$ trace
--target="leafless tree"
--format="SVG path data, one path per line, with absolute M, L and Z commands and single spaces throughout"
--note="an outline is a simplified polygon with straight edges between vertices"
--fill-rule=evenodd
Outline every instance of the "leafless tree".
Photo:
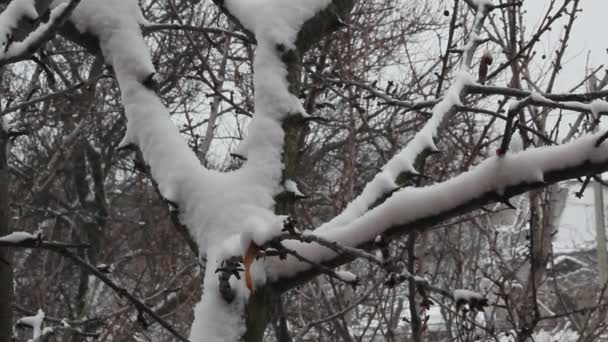
M 606 158 L 587 159 L 542 170 L 542 178 L 503 184 L 458 199 L 434 212 L 378 228 L 381 233 L 354 244 L 297 232 L 315 229 L 343 212 L 405 146 L 417 146 L 420 132 L 429 121 L 437 120 L 436 107 L 449 106 L 438 120 L 436 140 L 413 153 L 413 168 L 402 167 L 392 180 L 400 187 L 375 194 L 375 200 L 360 211 L 360 217 L 394 204 L 399 193 L 454 182 L 487 159 L 507 160 L 512 140 L 521 140 L 526 153 L 573 141 L 594 130 L 604 109 L 597 110 L 591 102 L 607 98 L 607 77 L 592 69 L 567 93 L 553 92 L 581 3 L 577 0 L 553 0 L 536 31 L 527 32 L 521 2 L 512 0 L 489 3 L 471 0 L 429 1 L 336 0 L 305 22 L 292 51 L 281 51 L 291 93 L 300 99 L 311 118 L 283 120 L 282 181 L 295 180 L 303 194 L 276 193 L 274 211 L 295 219 L 285 226 L 286 231 L 258 248 L 271 264 L 300 260 L 298 273 L 280 275 L 252 293 L 243 312 L 246 324 L 245 341 L 290 341 L 421 340 L 439 338 L 457 341 L 496 340 L 507 332 L 526 342 L 547 321 L 552 329 L 569 320 L 582 340 L 594 340 L 606 330 L 606 288 L 593 288 L 598 294 L 567 304 L 564 285 L 551 270 L 552 240 L 563 205 L 563 191 L 556 182 L 579 178 L 583 191 L 592 177 L 608 169 Z M 0 132 L 0 160 L 0 236 L 41 228 L 39 235 L 16 243 L 0 242 L 0 342 L 12 341 L 12 327 L 19 317 L 35 315 L 39 307 L 46 312 L 46 326 L 54 327 L 56 340 L 144 341 L 185 340 L 193 318 L 191 306 L 199 300 L 205 267 L 199 244 L 178 213 L 186 204 L 167 198 L 149 165 L 156 161 L 137 148 L 118 146 L 125 133 L 125 115 L 116 72 L 100 52 L 98 37 L 78 31 L 68 17 L 81 1 L 71 0 L 60 15 L 48 17 L 50 1 L 35 1 L 40 18 L 23 18 L 4 47 L 5 51 L 23 40 L 29 48 L 1 62 L 0 114 L 12 123 Z M 147 84 L 161 100 L 203 167 L 224 172 L 241 168 L 243 156 L 233 156 L 255 111 L 253 76 L 256 36 L 221 1 L 151 0 L 139 4 L 149 23 L 141 24 L 158 75 Z M 552 56 L 539 56 L 534 52 L 543 35 L 556 26 L 564 25 L 563 38 Z M 321 245 L 333 252 L 323 261 L 303 260 L 307 246 Z M 436 337 L 429 320 L 431 307 L 440 307 L 446 334 Z M 564 135 L 563 125 L 550 114 L 579 113 L 575 122 Z M 455 289 L 470 289 L 484 295 L 480 301 L 455 296 Z M 542 75 L 532 68 L 537 59 L 552 61 Z M 477 80 L 462 85 L 459 70 L 471 73 Z M 349 270 L 359 276 L 356 281 L 345 279 L 336 270 Z M 595 148 L 601 150 L 606 136 L 597 135 Z M 298 248 L 288 248 L 287 239 L 303 242 Z M 32 32 L 43 27 L 48 31 L 35 40 Z M 584 89 L 590 79 L 597 79 L 592 89 Z M 238 266 L 244 256 L 233 255 Z M 230 288 L 222 295 L 230 302 Z M 28 329 L 17 338 L 32 335 Z M 231 276 L 220 270 L 220 279 Z M 485 313 L 484 324 L 476 318 Z

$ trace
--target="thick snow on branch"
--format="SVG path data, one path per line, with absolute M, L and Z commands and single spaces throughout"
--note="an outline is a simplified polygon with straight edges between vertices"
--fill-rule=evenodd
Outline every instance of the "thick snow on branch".
M 343 245 L 356 246 L 372 240 L 392 227 L 402 225 L 441 214 L 477 199 L 484 195 L 492 192 L 501 195 L 506 187 L 524 184 L 542 182 L 545 173 L 581 166 L 588 162 L 597 163 L 608 163 L 608 144 L 603 144 L 598 147 L 594 146 L 604 132 L 584 136 L 567 144 L 530 149 L 517 153 L 489 158 L 469 171 L 442 183 L 419 188 L 409 187 L 396 192 L 382 204 L 362 216 L 347 224 L 330 229 L 318 230 L 313 233 L 327 240 L 338 242 Z M 290 241 L 285 243 L 286 247 L 294 250 L 305 257 L 317 262 L 327 261 L 335 257 L 335 252 L 317 245 L 308 245 Z M 274 271 L 267 275 L 272 278 L 288 277 L 311 267 L 290 258 L 290 262 L 269 259 L 267 268 Z
M 0 60 L 5 58 L 5 54 L 8 46 L 10 46 L 13 31 L 17 28 L 19 21 L 25 18 L 33 20 L 37 18 L 38 14 L 35 7 L 35 0 L 14 0 L 8 4 L 7 8 L 0 14 Z
M 71 20 L 80 32 L 91 34 L 98 38 L 102 52 L 107 62 L 113 66 L 120 88 L 127 121 L 127 130 L 122 145 L 134 144 L 140 149 L 163 196 L 178 206 L 181 222 L 187 226 L 194 237 L 202 254 L 207 256 L 204 296 L 195 309 L 195 316 L 190 339 L 194 341 L 237 341 L 244 332 L 243 311 L 248 292 L 241 281 L 232 280 L 231 288 L 235 293 L 235 299 L 229 304 L 221 296 L 215 270 L 220 267 L 227 249 L 241 254 L 239 241 L 244 237 L 250 243 L 261 243 L 281 231 L 282 218 L 274 215 L 272 208 L 274 203 L 273 196 L 281 190 L 281 152 L 283 137 L 280 120 L 285 114 L 300 112 L 301 106 L 287 90 L 286 73 L 273 39 L 266 39 L 266 33 L 259 35 L 258 59 L 256 57 L 256 117 L 251 124 L 247 142 L 252 143 L 245 154 L 250 159 L 242 169 L 229 175 L 206 170 L 186 144 L 157 95 L 145 85 L 155 73 L 148 50 L 140 30 L 142 16 L 135 0 L 84 0 L 73 12 Z M 280 40 L 286 46 L 294 45 L 288 41 Z M 276 32 L 287 32 L 279 27 L 275 27 Z M 259 8 L 254 9 L 249 15 L 254 15 Z
M 461 104 L 461 97 L 464 96 L 465 87 L 476 83 L 470 72 L 472 57 L 480 42 L 479 35 L 484 19 L 487 14 L 486 9 L 491 4 L 491 0 L 478 0 L 473 3 L 476 8 L 476 14 L 472 29 L 467 42 L 463 49 L 463 56 L 460 70 L 457 74 L 454 82 L 450 87 L 442 100 L 434 106 L 431 118 L 406 146 L 385 165 L 380 173 L 375 176 L 373 180 L 366 185 L 362 193 L 350 203 L 343 212 L 319 228 L 321 231 L 332 227 L 346 225 L 362 215 L 379 199 L 397 188 L 395 181 L 400 174 L 408 172 L 414 174 L 418 173 L 414 165 L 418 156 L 425 150 L 437 151 L 434 140 L 437 136 L 439 128 L 453 108 Z
M 307 116 L 306 112 L 298 98 L 289 92 L 286 67 L 282 60 L 283 54 L 295 49 L 295 42 L 301 26 L 316 13 L 327 6 L 332 0 L 287 1 L 283 0 L 226 0 L 225 6 L 243 25 L 254 33 L 258 42 L 254 63 L 255 115 L 248 127 L 247 136 L 237 150 L 238 154 L 248 159 L 241 171 L 256 179 L 258 184 L 263 184 L 271 195 L 275 195 L 279 190 L 282 167 L 281 157 L 284 133 L 281 127 L 281 120 L 289 115 Z
M 475 82 L 468 73 L 462 71 L 456 77 L 455 81 L 444 97 L 432 110 L 432 116 L 423 127 L 408 143 L 405 148 L 393 157 L 383 168 L 365 187 L 361 194 L 351 202 L 343 212 L 327 223 L 321 226 L 319 231 L 346 224 L 367 212 L 374 202 L 384 195 L 398 188 L 395 180 L 402 173 L 407 172 L 417 174 L 414 164 L 418 156 L 425 150 L 437 151 L 434 141 L 438 133 L 438 129 L 448 113 L 456 106 L 461 104 L 460 96 L 465 86 Z
M 339 279 L 340 278 L 343 282 L 348 283 L 354 284 L 358 281 L 358 277 L 354 274 L 353 273 L 348 271 L 339 270 L 335 272 Z
M 191 150 L 171 120 L 168 111 L 154 91 L 144 85 L 155 73 L 150 54 L 142 35 L 140 28 L 142 16 L 136 0 L 83 0 L 73 12 L 70 19 L 80 32 L 91 34 L 98 38 L 101 50 L 107 62 L 113 66 L 121 91 L 121 96 L 127 119 L 127 129 L 122 145 L 134 144 L 140 149 L 146 162 L 150 165 L 150 173 L 159 186 L 160 192 L 165 198 L 178 205 L 181 220 L 190 230 L 203 254 L 209 238 L 206 234 L 207 230 L 202 228 L 206 223 L 204 215 L 217 210 L 218 208 L 201 207 L 209 202 L 209 196 L 216 195 L 213 191 L 221 193 L 221 187 L 226 185 L 226 181 L 212 181 L 211 178 L 219 178 L 218 174 L 205 169 Z M 206 188 L 210 184 L 215 184 L 214 188 Z M 67 0 L 58 0 L 55 4 Z
M 148 48 L 145 43 L 141 34 L 140 25 L 142 15 L 136 0 L 106 0 L 102 1 L 88 0 L 83 0 L 73 12 L 70 20 L 81 33 L 89 33 L 99 39 L 100 46 L 107 63 L 113 66 L 120 83 L 120 77 L 127 78 L 132 78 L 143 81 L 155 73 Z M 54 0 L 52 6 L 67 2 L 69 0 Z
M 67 2 L 57 6 L 51 10 L 48 21 L 42 23 L 22 41 L 10 43 L 3 40 L 3 44 L 9 44 L 7 50 L 5 45 L 1 51 L 0 49 L 0 60 L 5 60 L 25 55 L 29 53 L 32 48 L 39 44 L 41 40 L 55 25 L 57 21 L 61 19 L 65 12 L 69 10 L 69 5 Z M 19 1 L 15 1 L 10 4 L 15 3 Z M 1 38 L 6 36 L 0 36 Z
M 23 317 L 17 321 L 17 325 L 23 325 L 31 327 L 33 331 L 32 334 L 32 338 L 28 341 L 37 341 L 41 337 L 43 333 L 42 326 L 45 318 L 45 314 L 43 310 L 39 309 L 36 315 L 32 316 Z
M 233 199 L 225 204 L 234 207 L 229 214 L 225 210 L 216 218 L 222 222 L 219 226 L 234 227 L 235 223 L 242 226 L 237 229 L 225 229 L 226 232 L 240 232 L 209 252 L 205 278 L 205 288 L 202 300 L 195 308 L 195 317 L 190 336 L 191 341 L 238 341 L 245 330 L 242 314 L 247 293 L 240 281 L 230 284 L 236 292 L 236 299 L 229 305 L 220 296 L 217 278 L 214 272 L 223 256 L 236 252 L 242 254 L 254 243 L 260 245 L 280 232 L 282 219 L 273 214 L 272 209 L 274 202 L 273 197 L 282 191 L 281 182 L 283 165 L 281 157 L 284 137 L 281 121 L 289 115 L 307 116 L 299 99 L 289 92 L 288 72 L 282 59 L 285 54 L 294 49 L 298 31 L 305 22 L 329 4 L 330 0 L 287 1 L 283 0 L 227 0 L 224 6 L 254 33 L 258 42 L 254 64 L 255 114 L 248 128 L 247 136 L 237 150 L 237 154 L 244 156 L 247 160 L 241 169 L 235 172 L 231 178 L 234 183 L 226 190 L 225 197 Z M 259 266 L 259 262 L 253 262 L 253 280 L 262 283 L 265 279 L 264 270 Z M 228 216 L 232 221 L 225 221 Z M 236 197 L 233 192 L 237 188 Z
M 0 242 L 15 243 L 15 244 L 20 243 L 26 241 L 34 240 L 38 240 L 41 236 L 43 231 L 39 230 L 35 231 L 37 232 L 31 233 L 20 231 L 14 232 L 8 235 L 0 237 Z
M 284 183 L 284 187 L 286 191 L 292 194 L 297 197 L 306 197 L 299 189 L 297 183 L 291 179 L 287 179 Z
M 287 115 L 306 115 L 300 101 L 289 92 L 286 68 L 282 60 L 285 53 L 294 48 L 295 40 L 301 25 L 331 0 L 295 1 L 273 0 L 227 0 L 226 6 L 243 24 L 254 32 L 258 41 L 254 65 L 255 115 L 249 126 L 247 136 L 238 153 L 246 157 L 247 161 L 241 169 L 228 175 L 205 170 L 178 132 L 157 95 L 145 85 L 155 73 L 148 50 L 140 30 L 140 24 L 144 22 L 135 0 L 84 0 L 73 12 L 71 20 L 80 32 L 92 34 L 99 39 L 101 50 L 107 62 L 113 66 L 119 85 L 127 119 L 127 131 L 122 145 L 134 144 L 139 148 L 162 195 L 178 206 L 181 221 L 189 228 L 201 251 L 207 257 L 204 296 L 195 309 L 195 317 L 190 336 L 191 341 L 237 341 L 244 333 L 244 307 L 249 291 L 240 280 L 230 279 L 235 298 L 230 304 L 221 297 L 216 271 L 226 255 L 240 254 L 251 245 L 261 244 L 281 232 L 283 218 L 273 214 L 274 196 L 281 192 L 283 132 L 281 125 Z M 254 263 L 254 279 L 264 282 L 263 270 Z M 55 4 L 66 0 L 55 0 Z

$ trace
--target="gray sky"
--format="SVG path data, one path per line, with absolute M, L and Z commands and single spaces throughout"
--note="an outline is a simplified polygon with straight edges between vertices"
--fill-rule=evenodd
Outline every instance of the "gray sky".
M 590 70 L 604 64 L 604 70 L 608 68 L 608 6 L 608 0 L 580 0 L 580 6 L 583 11 L 575 23 L 570 42 L 566 55 L 563 71 L 558 78 L 555 91 L 565 91 L 583 79 L 588 62 Z M 562 217 L 559 232 L 554 242 L 554 248 L 559 251 L 591 247 L 595 246 L 595 236 L 593 202 L 593 192 L 589 188 L 582 199 L 578 199 L 571 194 L 568 199 L 567 206 Z M 528 12 L 527 23 L 539 23 L 549 3 L 549 0 L 525 0 L 524 5 Z M 544 51 L 537 50 L 538 53 L 545 53 L 549 56 L 558 46 L 560 38 L 563 34 L 564 20 L 559 25 L 555 26 L 549 36 L 543 40 L 541 46 Z M 605 72 L 600 70 L 597 77 L 603 77 Z M 564 116 L 565 122 L 569 119 L 576 116 Z M 579 190 L 576 184 L 573 189 Z
M 573 84 L 582 79 L 585 73 L 587 57 L 589 53 L 589 65 L 592 69 L 603 65 L 608 68 L 608 18 L 608 0 L 581 0 L 579 5 L 583 11 L 575 23 L 565 60 L 564 71 L 557 80 L 556 91 L 565 91 Z M 524 6 L 528 13 L 527 19 L 528 23 L 538 25 L 550 2 L 549 0 L 524 0 Z M 548 37 L 543 40 L 540 46 L 548 56 L 550 52 L 556 49 L 563 31 L 564 20 L 559 25 L 555 26 Z M 603 77 L 603 72 L 597 76 Z M 542 52 L 537 49 L 538 54 Z

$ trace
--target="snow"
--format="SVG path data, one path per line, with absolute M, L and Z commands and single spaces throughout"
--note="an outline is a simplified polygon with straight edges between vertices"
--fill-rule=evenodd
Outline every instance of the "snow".
M 49 31 L 49 29 L 56 21 L 68 8 L 68 4 L 66 3 L 58 6 L 52 9 L 49 16 L 49 20 L 46 22 L 41 24 L 22 41 L 12 43 L 7 51 L 0 51 L 0 59 L 6 59 L 26 54 L 32 45 L 37 41 L 45 34 Z M 2 27 L 0 23 L 0 34 L 2 34 Z M 29 8 L 29 4 L 22 9 Z M 19 1 L 14 1 L 10 4 L 17 3 Z M 27 13 L 32 9 L 26 9 Z M 32 14 L 32 13 L 25 15 L 28 16 Z M 5 38 L 5 35 L 1 36 Z
M 29 341 L 35 341 L 42 336 L 42 325 L 44 321 L 45 317 L 45 313 L 40 308 L 36 315 L 24 317 L 18 320 L 16 324 L 21 324 L 29 326 L 33 329 L 32 335 L 32 339 Z
M 523 139 L 522 141 L 521 135 L 516 132 L 515 132 L 511 138 L 511 140 L 509 146 L 509 152 L 512 153 L 516 153 L 521 152 L 524 148 Z
M 550 100 L 545 97 L 541 94 L 537 92 L 533 92 L 530 94 L 530 98 L 535 102 L 551 103 L 554 102 Z
M 54 333 L 54 329 L 51 327 L 46 327 L 42 330 L 41 334 L 42 336 L 46 336 L 50 335 Z
M 373 204 L 384 195 L 389 194 L 399 188 L 395 181 L 400 174 L 407 172 L 414 174 L 419 174 L 414 165 L 417 157 L 427 149 L 434 152 L 438 151 L 434 141 L 437 136 L 439 127 L 454 107 L 462 104 L 460 97 L 465 87 L 476 83 L 474 78 L 470 73 L 469 67 L 466 63 L 466 58 L 463 58 L 463 63 L 456 75 L 454 82 L 448 89 L 442 100 L 433 107 L 431 117 L 424 126 L 402 150 L 392 158 L 374 178 L 364 188 L 361 194 L 348 204 L 345 210 L 328 222 L 317 229 L 321 231 L 345 225 L 355 220 L 368 211 Z M 476 43 L 480 39 L 474 29 L 468 37 L 468 42 L 463 49 L 465 55 L 472 54 Z M 476 15 L 475 22 L 480 22 L 485 15 L 483 11 L 484 6 L 491 4 L 491 0 L 478 0 L 474 2 L 479 10 Z
M 575 342 L 580 340 L 580 335 L 575 331 L 566 326 L 567 327 L 561 328 L 557 327 L 551 331 L 546 331 L 542 330 L 537 332 L 533 335 L 533 340 L 537 342 L 552 342 L 556 341 L 567 342 Z
M 456 79 L 443 98 L 432 110 L 432 117 L 426 122 L 424 126 L 408 143 L 405 148 L 393 157 L 374 178 L 366 185 L 361 194 L 350 203 L 343 212 L 330 221 L 320 227 L 319 231 L 346 224 L 359 217 L 369 209 L 373 203 L 385 194 L 398 189 L 395 179 L 402 173 L 407 172 L 414 174 L 418 173 L 414 166 L 417 157 L 425 150 L 438 151 L 433 139 L 437 136 L 439 125 L 445 120 L 447 115 L 454 106 L 461 104 L 460 95 L 466 85 L 475 84 L 472 76 L 463 70 L 456 75 Z
M 358 279 L 358 277 L 354 274 L 348 271 L 338 270 L 339 271 L 335 271 L 336 275 L 343 281 L 347 283 L 356 283 Z
M 329 4 L 331 0 L 286 1 L 276 0 L 226 0 L 224 4 L 229 11 L 238 18 L 243 25 L 254 33 L 258 42 L 254 64 L 255 112 L 256 114 L 249 128 L 249 135 L 244 142 L 245 146 L 249 146 L 251 140 L 255 140 L 257 128 L 266 124 L 259 124 L 254 121 L 263 121 L 267 118 L 281 119 L 286 115 L 307 115 L 299 99 L 289 92 L 286 67 L 281 60 L 281 53 L 294 49 L 297 35 L 304 22 Z M 277 132 L 282 130 L 275 129 L 270 132 Z M 247 158 L 247 154 L 242 154 Z
M 287 115 L 307 116 L 299 100 L 288 91 L 287 71 L 281 59 L 283 53 L 293 48 L 297 33 L 304 22 L 329 4 L 330 0 L 289 1 L 281 0 L 225 0 L 225 7 L 255 34 L 258 42 L 254 64 L 255 114 L 249 125 L 246 137 L 237 152 L 247 158 L 242 168 L 231 173 L 223 174 L 205 169 L 183 139 L 158 96 L 142 83 L 156 73 L 139 26 L 144 21 L 136 0 L 83 0 L 72 13 L 71 20 L 79 31 L 95 35 L 99 40 L 102 52 L 107 62 L 112 65 L 116 74 L 127 119 L 127 129 L 122 145 L 134 144 L 140 149 L 163 196 L 176 204 L 181 222 L 187 226 L 206 259 L 203 297 L 194 310 L 194 317 L 189 339 L 194 342 L 238 341 L 245 331 L 243 312 L 250 292 L 242 281 L 231 277 L 230 284 L 236 295 L 234 301 L 227 303 L 220 295 L 216 271 L 226 257 L 241 254 L 252 242 L 261 245 L 281 232 L 283 217 L 273 214 L 274 196 L 282 191 L 281 182 L 283 167 L 281 157 L 284 134 L 280 124 Z M 491 158 L 474 169 L 450 181 L 421 188 L 409 188 L 398 190 L 383 204 L 371 210 L 369 206 L 384 194 L 398 189 L 394 179 L 402 172 L 417 173 L 413 166 L 417 156 L 424 150 L 437 150 L 433 140 L 441 123 L 454 106 L 460 104 L 460 94 L 465 86 L 474 82 L 470 74 L 461 70 L 444 97 L 434 108 L 432 117 L 405 148 L 396 155 L 340 216 L 316 232 L 323 238 L 355 246 L 382 233 L 389 227 L 447 210 L 490 191 L 500 192 L 505 186 L 526 182 L 542 181 L 543 172 L 581 163 L 585 160 L 605 160 L 606 147 L 593 148 L 596 137 L 585 137 L 567 145 L 530 150 L 497 158 Z M 293 273 L 310 266 L 293 261 L 277 261 L 275 257 L 253 261 L 252 268 L 255 284 L 262 284 L 268 278 Z M 293 241 L 285 244 L 312 260 L 322 261 L 334 256 L 333 252 L 315 244 L 303 244 Z M 282 184 L 286 190 L 301 195 L 294 180 L 287 180 Z M 351 280 L 357 276 L 349 272 L 341 272 L 340 277 Z M 54 0 L 55 7 L 67 0 Z M 489 2 L 478 0 L 478 5 L 483 6 Z
M 70 20 L 81 33 L 89 33 L 95 35 L 99 40 L 101 49 L 107 63 L 113 66 L 118 76 L 134 77 L 141 82 L 155 72 L 150 56 L 149 50 L 144 41 L 140 31 L 141 12 L 136 0 L 106 0 L 102 1 L 92 0 L 83 0 L 73 11 Z M 52 5 L 54 7 L 69 0 L 54 0 Z
M 608 114 L 608 102 L 601 99 L 596 99 L 590 103 L 586 103 L 575 101 L 563 101 L 559 103 L 563 108 L 574 110 L 581 112 L 587 112 L 592 113 L 595 118 L 597 118 L 602 114 Z M 543 103 L 554 103 L 554 102 L 541 95 L 537 93 L 533 93 L 533 100 Z
M 375 256 L 379 261 L 383 262 L 385 261 L 384 258 L 383 254 L 380 250 L 376 250 L 375 252 Z
M 289 92 L 289 86 L 287 78 L 287 70 L 281 59 L 283 53 L 295 48 L 295 42 L 299 29 L 305 21 L 330 3 L 330 0 L 288 1 L 271 0 L 227 0 L 224 4 L 229 11 L 238 18 L 243 25 L 254 33 L 258 42 L 254 62 L 255 114 L 252 121 L 248 127 L 248 132 L 244 140 L 235 153 L 246 158 L 248 162 L 243 168 L 265 169 L 265 179 L 270 178 L 274 185 L 280 178 L 280 172 L 282 165 L 280 157 L 283 138 L 283 132 L 279 121 L 288 115 L 308 116 L 299 99 Z
M 294 196 L 299 197 L 307 197 L 299 190 L 296 182 L 290 179 L 289 179 L 284 182 L 284 187 L 286 191 L 293 194 Z
M 205 286 L 203 295 L 200 302 L 194 307 L 194 314 L 195 318 L 192 325 L 189 340 L 193 342 L 200 342 L 205 341 L 214 342 L 227 341 L 225 342 L 237 341 L 245 333 L 245 329 L 243 311 L 248 290 L 243 281 L 238 281 L 233 277 L 230 282 L 231 288 L 237 292 L 234 301 L 229 304 L 221 297 L 218 286 L 217 275 L 213 272 L 219 265 L 212 261 L 208 261 L 204 281 Z
M 608 114 L 608 102 L 605 101 L 601 99 L 596 99 L 589 104 L 589 111 L 593 114 L 595 118 L 599 118 L 601 113 L 602 114 Z
M 243 281 L 234 282 L 234 288 L 238 290 L 236 300 L 228 305 L 220 297 L 214 272 L 223 256 L 238 246 L 241 250 L 252 241 L 260 245 L 280 232 L 283 218 L 275 216 L 272 211 L 274 202 L 273 197 L 282 191 L 281 184 L 283 166 L 281 157 L 284 137 L 281 122 L 287 115 L 308 116 L 298 98 L 289 92 L 286 67 L 282 61 L 283 54 L 295 47 L 295 40 L 302 24 L 320 10 L 329 4 L 330 0 L 288 1 L 277 0 L 227 0 L 224 5 L 245 27 L 254 32 L 258 43 L 254 63 L 255 114 L 249 125 L 246 137 L 235 152 L 247 159 L 242 168 L 232 174 L 215 177 L 214 184 L 225 179 L 229 184 L 222 188 L 220 199 L 216 196 L 213 200 L 230 212 L 198 210 L 197 223 L 204 222 L 204 227 L 215 227 L 215 237 L 208 240 L 220 242 L 219 247 L 209 246 L 208 261 L 205 277 L 205 288 L 202 300 L 195 308 L 195 318 L 190 336 L 191 341 L 237 341 L 244 332 L 242 312 L 248 291 L 243 290 Z M 266 273 L 261 260 L 256 260 L 251 267 L 255 285 L 265 281 Z M 297 195 L 300 191 L 287 180 L 285 188 Z
M 496 156 L 489 158 L 469 171 L 444 182 L 418 188 L 410 187 L 402 189 L 396 192 L 382 204 L 370 210 L 364 215 L 346 224 L 329 228 L 316 230 L 311 233 L 331 241 L 337 241 L 348 246 L 355 246 L 371 240 L 391 227 L 407 224 L 415 220 L 445 212 L 488 193 L 501 193 L 505 187 L 525 183 L 542 182 L 544 173 L 584 164 L 586 162 L 608 162 L 608 144 L 603 144 L 596 148 L 595 143 L 603 132 L 595 134 L 590 134 L 563 145 L 542 147 L 527 150 L 514 154 L 507 154 L 502 157 Z M 331 250 L 318 246 L 289 241 L 284 243 L 287 247 L 316 262 L 326 261 L 336 255 Z M 286 261 L 267 260 L 267 269 L 273 270 L 267 275 L 275 279 L 282 276 L 289 276 L 310 267 L 291 258 Z
M 18 26 L 19 21 L 23 18 L 27 18 L 33 20 L 37 18 L 38 14 L 35 8 L 35 0 L 15 0 L 10 2 L 4 11 L 0 15 L 0 59 L 4 58 L 6 46 L 9 42 L 13 32 Z
M 329 5 L 331 0 L 284 1 L 281 0 L 226 0 L 225 5 L 228 10 L 239 19 L 244 26 L 254 32 L 258 41 L 265 40 L 276 43 L 282 43 L 293 47 L 300 28 L 306 20 L 310 18 L 315 14 Z
M 14 232 L 8 235 L 0 237 L 0 242 L 15 243 L 19 243 L 30 240 L 35 240 L 39 239 L 42 234 L 42 230 L 37 230 L 36 232 L 32 233 L 21 231 Z
M 572 262 L 577 264 L 582 267 L 588 267 L 589 265 L 573 257 L 566 255 L 558 255 L 560 256 L 555 256 L 553 260 L 553 263 L 548 265 L 548 268 L 552 268 L 553 265 L 556 265 L 562 262 L 567 261 L 572 261 Z
M 127 119 L 127 130 L 121 146 L 135 145 L 140 149 L 163 196 L 177 205 L 180 221 L 187 226 L 207 260 L 202 300 L 195 308 L 195 317 L 190 336 L 190 341 L 237 341 L 244 332 L 243 311 L 249 291 L 242 280 L 231 279 L 232 289 L 236 291 L 236 299 L 228 305 L 220 295 L 215 271 L 226 257 L 242 254 L 244 245 L 249 246 L 252 242 L 261 245 L 281 232 L 284 217 L 273 214 L 274 196 L 281 192 L 283 166 L 281 157 L 284 137 L 281 122 L 288 115 L 307 116 L 298 98 L 289 93 L 286 68 L 281 59 L 287 50 L 293 49 L 300 26 L 317 12 L 329 4 L 330 0 L 288 1 L 278 0 L 227 0 L 225 5 L 247 28 L 254 32 L 258 41 L 254 63 L 255 114 L 248 127 L 248 132 L 237 152 L 247 159 L 240 170 L 224 174 L 205 169 L 183 139 L 157 95 L 142 84 L 155 73 L 148 49 L 140 31 L 140 24 L 145 22 L 135 0 L 84 0 L 72 13 L 71 20 L 79 31 L 92 34 L 99 39 L 101 50 L 107 62 L 113 66 L 121 91 L 122 101 Z M 262 261 L 254 261 L 251 268 L 255 284 L 263 283 L 266 279 Z M 302 193 L 288 180 L 283 186 L 297 195 Z M 55 0 L 55 5 L 67 0 Z
M 95 268 L 99 271 L 103 273 L 110 273 L 114 271 L 114 265 L 112 264 L 108 265 L 108 264 L 103 263 L 95 266 Z
M 113 66 L 121 91 L 122 101 L 127 119 L 127 129 L 122 145 L 134 144 L 140 149 L 163 196 L 177 205 L 181 222 L 187 226 L 198 245 L 202 255 L 207 257 L 203 298 L 195 309 L 195 316 L 190 339 L 194 341 L 236 341 L 242 333 L 243 320 L 242 314 L 247 291 L 239 291 L 236 299 L 229 306 L 220 296 L 217 277 L 214 272 L 221 263 L 220 255 L 222 244 L 227 238 L 243 231 L 252 231 L 266 222 L 279 220 L 272 214 L 273 192 L 267 190 L 267 184 L 260 185 L 255 182 L 260 172 L 242 173 L 244 177 L 236 177 L 232 174 L 221 174 L 205 169 L 188 146 L 171 120 L 168 111 L 154 92 L 141 84 L 155 72 L 151 61 L 150 54 L 140 31 L 141 14 L 135 0 L 84 0 L 72 13 L 71 20 L 80 31 L 92 34 L 99 39 L 102 52 L 106 60 Z M 276 144 L 276 133 L 274 139 L 261 139 L 260 145 Z M 243 287 L 242 280 L 232 284 L 235 289 Z M 279 188 L 277 181 L 273 186 L 273 190 Z

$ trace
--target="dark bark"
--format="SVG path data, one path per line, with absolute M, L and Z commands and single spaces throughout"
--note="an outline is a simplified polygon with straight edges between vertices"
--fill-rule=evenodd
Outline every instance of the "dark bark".
M 0 342 L 12 342 L 12 321 L 13 323 L 12 309 L 14 297 L 13 281 L 12 258 L 9 248 L 0 248 Z M 7 133 L 0 128 L 0 237 L 10 233 L 9 220 L 10 220 L 9 205 L 9 180 L 8 159 L 9 137 Z
M 268 286 L 256 290 L 249 299 L 246 309 L 246 315 L 247 329 L 244 338 L 243 338 L 245 342 L 250 342 L 263 341 L 264 334 L 267 326 L 271 319 L 273 306 L 277 294 Z
M 410 321 L 412 341 L 418 342 L 422 341 L 422 328 L 421 319 L 418 310 L 418 306 L 416 302 L 416 284 L 414 279 L 408 279 L 408 296 L 410 316 Z M 408 262 L 407 266 L 409 274 L 416 274 L 416 257 L 415 253 L 416 241 L 416 232 L 409 234 L 407 242 Z

